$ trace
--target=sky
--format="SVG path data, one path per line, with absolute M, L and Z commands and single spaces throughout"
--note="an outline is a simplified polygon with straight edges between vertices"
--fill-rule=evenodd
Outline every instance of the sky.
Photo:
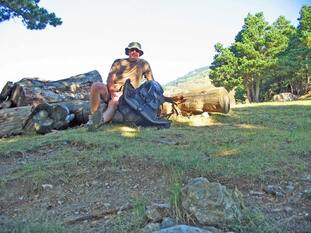
M 266 20 L 271 24 L 281 15 L 285 16 L 293 25 L 297 26 L 300 8 L 305 4 L 310 6 L 311 0 L 166 0 L 41 0 L 39 6 L 46 8 L 50 12 L 54 12 L 58 17 L 62 18 L 63 24 L 57 27 L 48 26 L 43 30 L 28 30 L 18 18 L 0 24 L 0 91 L 7 81 L 16 82 L 26 77 L 31 78 L 37 77 L 42 80 L 58 80 L 95 70 L 99 72 L 105 82 L 112 63 L 115 59 L 126 57 L 124 50 L 131 41 L 139 41 L 145 54 L 141 57 L 150 63 L 155 79 L 163 84 L 176 79 L 198 68 L 210 65 L 215 54 L 214 45 L 219 42 L 227 46 L 234 42 L 235 36 L 241 29 L 248 13 L 254 14 L 258 12 L 263 12 Z

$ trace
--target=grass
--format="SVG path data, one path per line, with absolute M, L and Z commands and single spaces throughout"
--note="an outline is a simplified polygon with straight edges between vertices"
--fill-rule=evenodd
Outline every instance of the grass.
M 262 182 L 273 179 L 286 179 L 311 170 L 310 160 L 311 150 L 310 144 L 311 120 L 311 100 L 281 103 L 266 103 L 246 105 L 237 105 L 227 115 L 215 113 L 208 118 L 199 116 L 189 117 L 175 117 L 171 129 L 164 129 L 132 127 L 121 125 L 107 125 L 100 131 L 93 133 L 87 132 L 86 128 L 76 128 L 45 135 L 36 135 L 32 134 L 0 139 L 0 160 L 5 161 L 15 159 L 18 166 L 13 172 L 6 173 L 0 177 L 1 188 L 16 180 L 24 180 L 38 187 L 45 183 L 70 183 L 72 177 L 83 179 L 99 168 L 101 163 L 110 162 L 112 167 L 117 165 L 122 158 L 135 157 L 151 158 L 161 162 L 173 171 L 170 193 L 171 203 L 177 206 L 181 188 L 180 177 L 176 175 L 192 172 L 199 175 L 217 177 L 245 178 Z M 137 205 L 137 222 L 135 226 L 139 224 L 141 214 L 139 209 L 142 205 Z M 24 163 L 18 163 L 19 159 L 23 159 Z
M 69 233 L 71 232 L 67 227 L 63 225 L 60 219 L 52 219 L 48 216 L 43 213 L 41 213 L 35 212 L 29 219 L 23 218 L 18 218 L 8 224 L 2 226 L 1 232 L 6 233 L 60 233 Z
M 68 167 L 87 162 L 90 166 L 104 160 L 116 161 L 123 156 L 134 156 L 151 157 L 162 161 L 169 166 L 183 170 L 196 170 L 203 174 L 213 173 L 225 176 L 245 176 L 263 180 L 272 174 L 276 176 L 287 176 L 307 170 L 306 157 L 310 157 L 310 147 L 309 143 L 311 128 L 311 101 L 298 101 L 286 103 L 268 103 L 236 106 L 228 115 L 214 114 L 209 118 L 198 116 L 190 118 L 177 118 L 170 129 L 158 130 L 154 128 L 138 128 L 119 125 L 108 125 L 101 131 L 94 133 L 89 133 L 83 128 L 72 129 L 45 135 L 28 135 L 14 137 L 6 139 L 0 139 L 0 157 L 8 158 L 12 155 L 20 154 L 24 156 L 49 149 L 55 155 L 51 159 L 30 161 L 22 167 L 14 174 L 14 178 L 22 177 L 39 172 L 34 178 L 40 180 L 48 179 L 51 174 L 44 175 L 45 168 L 58 170 L 62 167 Z

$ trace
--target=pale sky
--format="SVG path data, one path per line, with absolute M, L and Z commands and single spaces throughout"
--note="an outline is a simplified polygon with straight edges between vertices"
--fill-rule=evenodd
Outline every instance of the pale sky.
M 234 37 L 240 30 L 248 13 L 253 14 L 262 11 L 267 21 L 271 23 L 283 14 L 296 27 L 298 23 L 299 12 L 303 4 L 310 5 L 311 0 L 178 0 L 41 0 L 39 5 L 44 7 L 50 12 L 55 12 L 57 16 L 62 18 L 63 24 L 57 27 L 48 26 L 43 30 L 38 31 L 26 29 L 18 19 L 0 23 L 0 92 L 7 81 L 15 82 L 26 77 L 37 77 L 43 80 L 58 80 L 94 70 L 98 70 L 105 83 L 107 75 L 112 63 L 115 59 L 125 57 L 124 48 L 132 41 L 140 42 L 145 53 L 142 57 L 150 63 L 155 79 L 163 84 L 176 79 L 197 68 L 210 65 L 215 54 L 214 46 L 218 41 L 228 47 L 234 41 Z

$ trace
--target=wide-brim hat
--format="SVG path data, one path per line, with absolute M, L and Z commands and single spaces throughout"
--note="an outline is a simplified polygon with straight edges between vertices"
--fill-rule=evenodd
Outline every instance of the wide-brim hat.
M 139 50 L 140 55 L 141 57 L 144 53 L 141 47 L 141 44 L 137 42 L 132 42 L 130 43 L 129 43 L 128 47 L 125 48 L 125 54 L 128 55 L 129 55 L 129 50 L 134 48 L 138 50 Z

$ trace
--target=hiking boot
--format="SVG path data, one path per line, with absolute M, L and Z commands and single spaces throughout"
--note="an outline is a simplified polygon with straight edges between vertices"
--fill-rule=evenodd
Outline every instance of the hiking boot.
M 97 130 L 103 123 L 103 112 L 101 108 L 99 107 L 95 112 L 90 115 L 89 116 L 89 121 L 87 123 L 88 131 L 92 132 Z

